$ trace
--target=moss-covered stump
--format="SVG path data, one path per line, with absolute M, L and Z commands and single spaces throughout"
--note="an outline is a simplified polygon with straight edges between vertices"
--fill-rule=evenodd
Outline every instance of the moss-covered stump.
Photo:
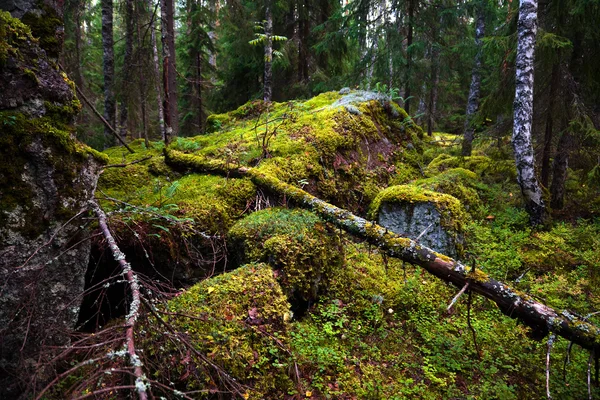
M 400 185 L 390 187 L 380 192 L 373 202 L 370 211 L 371 218 L 377 220 L 378 224 L 400 235 L 412 238 L 435 251 L 455 257 L 460 256 L 462 252 L 464 223 L 468 216 L 465 212 L 459 200 L 449 195 L 431 191 L 409 185 Z
M 63 346 L 69 342 L 68 331 L 73 328 L 77 320 L 90 249 L 89 232 L 81 218 L 94 192 L 100 165 L 106 161 L 106 157 L 76 141 L 71 123 L 80 108 L 69 81 L 48 56 L 49 47 L 43 47 L 53 41 L 57 52 L 61 44 L 55 36 L 61 23 L 58 4 L 24 0 L 19 2 L 3 2 L 0 7 L 14 6 L 14 15 L 36 17 L 37 22 L 48 23 L 46 31 L 28 25 L 33 19 L 19 20 L 0 10 L 0 157 L 3 161 L 0 165 L 0 284 L 2 288 L 0 299 L 0 335 L 2 342 L 0 353 L 0 398 L 17 398 L 26 389 L 33 389 L 31 381 L 42 385 L 49 377 L 50 371 L 41 367 L 37 371 L 36 379 L 31 378 L 37 362 L 43 366 L 53 352 L 38 353 L 42 346 Z
M 320 291 L 327 287 L 331 272 L 343 263 L 343 249 L 338 236 L 334 230 L 313 213 L 303 210 L 292 210 L 275 208 L 255 212 L 234 225 L 228 233 L 228 247 L 235 263 L 242 264 L 251 261 L 267 262 L 278 270 L 279 278 L 284 291 L 292 302 L 299 300 L 312 302 L 316 299 Z
M 160 381 L 174 384 L 179 390 L 233 390 L 230 382 L 226 382 L 229 376 L 246 387 L 241 395 L 249 399 L 283 398 L 295 387 L 291 375 L 293 363 L 289 350 L 289 325 L 290 313 L 289 304 L 270 266 L 263 264 L 249 264 L 229 273 L 199 283 L 169 302 L 166 309 L 165 321 L 189 343 L 193 345 L 197 353 L 180 345 L 182 341 L 170 340 L 178 335 L 170 333 L 166 335 L 151 328 L 139 334 L 145 355 L 151 359 L 144 364 L 155 367 L 150 375 Z M 221 368 L 226 373 L 220 375 L 214 367 L 206 365 L 198 354 L 205 355 L 210 362 Z M 155 321 L 151 321 L 152 326 L 161 326 Z M 172 396 L 173 392 L 167 392 L 166 396 Z

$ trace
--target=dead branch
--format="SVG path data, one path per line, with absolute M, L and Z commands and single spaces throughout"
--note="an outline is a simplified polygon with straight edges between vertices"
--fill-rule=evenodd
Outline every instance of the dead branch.
M 450 311 L 456 302 L 460 297 L 466 291 L 469 286 L 469 282 L 467 282 L 463 287 L 452 300 L 448 306 L 446 311 Z
M 388 255 L 421 267 L 437 277 L 458 287 L 463 287 L 470 281 L 470 290 L 492 300 L 505 315 L 521 321 L 532 329 L 536 337 L 541 338 L 552 332 L 589 350 L 596 348 L 600 349 L 600 329 L 594 325 L 568 311 L 559 312 L 548 306 L 537 301 L 530 296 L 520 292 L 492 278 L 479 269 L 469 268 L 460 262 L 421 245 L 415 241 L 393 233 L 382 227 L 357 216 L 348 211 L 335 206 L 315 197 L 301 189 L 251 168 L 243 167 L 231 167 L 218 160 L 211 160 L 165 148 L 165 161 L 174 167 L 224 176 L 249 178 L 254 184 L 272 193 L 284 196 L 299 206 L 311 210 L 336 226 L 359 238 L 377 246 Z
M 140 287 L 137 275 L 133 271 L 130 264 L 125 259 L 125 255 L 121 252 L 109 230 L 106 219 L 106 215 L 95 201 L 90 201 L 90 205 L 94 211 L 99 221 L 100 228 L 108 242 L 111 251 L 115 259 L 121 267 L 121 271 L 128 283 L 132 298 L 132 300 L 126 320 L 128 327 L 126 331 L 126 349 L 129 356 L 130 363 L 133 368 L 135 377 L 135 388 L 138 394 L 139 400 L 148 400 L 146 378 L 143 372 L 141 360 L 137 354 L 134 339 L 134 330 L 140 313 L 141 299 Z

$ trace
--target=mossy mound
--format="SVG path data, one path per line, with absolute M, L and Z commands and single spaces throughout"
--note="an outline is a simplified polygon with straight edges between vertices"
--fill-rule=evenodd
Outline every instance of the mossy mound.
M 482 205 L 478 190 L 486 190 L 478 179 L 477 174 L 464 168 L 453 168 L 444 171 L 439 174 L 432 177 L 418 180 L 414 182 L 414 185 L 428 190 L 451 195 L 460 201 L 464 208 L 472 214 L 477 214 Z
M 174 331 L 181 332 L 200 354 L 204 355 L 214 364 L 220 367 L 230 377 L 249 388 L 243 395 L 249 399 L 282 398 L 295 386 L 288 372 L 292 361 L 287 349 L 289 345 L 289 324 L 290 312 L 289 305 L 270 266 L 263 264 L 250 264 L 236 270 L 202 282 L 190 288 L 169 302 L 165 310 L 170 315 L 164 319 Z M 154 368 L 153 377 L 173 382 L 179 390 L 216 390 L 226 384 L 213 367 L 207 365 L 193 352 L 178 349 L 176 342 L 157 332 L 153 336 L 150 329 L 139 334 L 139 339 L 145 355 L 155 361 L 149 362 Z M 149 321 L 154 325 L 158 321 Z
M 339 238 L 335 231 L 312 213 L 304 210 L 293 210 L 276 208 L 256 212 L 237 222 L 230 230 L 228 236 L 228 246 L 235 263 L 240 264 L 252 261 L 267 262 L 280 271 L 280 280 L 284 291 L 292 301 L 296 300 L 315 301 L 319 292 L 328 287 L 331 273 L 335 269 L 340 267 L 343 261 L 343 249 Z
M 516 180 L 516 168 L 513 160 L 493 160 L 486 156 L 470 156 L 466 157 L 456 156 L 445 154 L 441 154 L 431 161 L 425 170 L 425 174 L 428 178 L 434 176 L 449 169 L 462 168 L 475 172 L 479 176 L 484 178 L 488 181 Z
M 326 200 L 362 213 L 380 189 L 386 187 L 405 146 L 418 141 L 417 134 L 420 130 L 399 106 L 381 97 L 354 97 L 348 104 L 339 102 L 346 98 L 335 92 L 328 92 L 304 102 L 273 103 L 268 107 L 260 102 L 252 102 L 228 113 L 209 116 L 208 123 L 212 134 L 177 140 L 173 145 L 173 149 L 198 154 L 209 159 L 216 158 L 237 165 L 252 166 L 288 183 L 298 185 Z

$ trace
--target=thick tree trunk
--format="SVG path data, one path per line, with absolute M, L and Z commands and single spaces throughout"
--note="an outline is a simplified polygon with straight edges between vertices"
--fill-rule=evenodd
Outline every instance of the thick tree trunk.
M 493 279 L 480 270 L 474 270 L 451 258 L 435 252 L 408 238 L 402 237 L 378 225 L 356 216 L 348 211 L 325 202 L 298 188 L 251 168 L 241 167 L 230 167 L 227 163 L 217 160 L 209 160 L 172 150 L 165 152 L 167 163 L 175 167 L 230 177 L 245 177 L 251 179 L 254 184 L 274 194 L 279 195 L 300 206 L 311 210 L 326 220 L 353 235 L 377 246 L 388 255 L 422 267 L 435 276 L 460 288 L 469 282 L 469 289 L 495 302 L 505 315 L 517 319 L 532 328 L 535 337 L 541 338 L 551 332 L 563 337 L 587 349 L 600 351 L 600 329 L 567 311 L 559 312 Z
M 483 49 L 483 38 L 485 34 L 485 10 L 483 2 L 478 6 L 475 39 L 477 50 L 474 65 L 472 71 L 472 76 L 468 99 L 464 129 L 464 137 L 462 145 L 462 156 L 470 156 L 472 151 L 472 142 L 474 138 L 474 133 L 475 129 L 473 125 L 473 118 L 479 107 L 481 79 L 481 73 Z
M 531 135 L 533 115 L 534 67 L 535 38 L 537 29 L 537 0 L 521 0 L 518 24 L 518 41 L 516 61 L 516 88 L 514 106 L 514 120 L 512 141 L 517 171 L 517 177 L 524 199 L 526 209 L 530 216 L 530 223 L 535 226 L 543 223 L 546 217 L 546 210 L 542 195 L 542 191 L 535 174 L 534 154 L 531 139 Z
M 113 28 L 113 0 L 101 0 L 102 18 L 102 33 L 103 55 L 104 96 L 104 118 L 112 127 L 116 127 L 116 107 L 114 87 L 114 51 Z M 105 142 L 105 148 L 114 145 L 114 140 L 112 134 L 106 126 L 104 130 Z
M 162 32 L 163 56 L 163 76 L 164 100 L 165 143 L 168 144 L 172 137 L 177 136 L 178 128 L 178 118 L 176 80 L 175 43 L 174 18 L 174 0 L 161 0 Z
M 555 99 L 557 95 L 557 91 L 559 84 L 559 64 L 555 63 L 553 66 L 551 79 L 547 113 L 544 140 L 544 144 L 542 158 L 541 183 L 543 187 L 547 188 L 549 183 L 550 167 L 550 157 L 552 148 L 553 128 L 553 121 L 555 117 L 554 112 Z
M 264 47 L 264 75 L 263 80 L 264 90 L 264 94 L 263 98 L 265 102 L 270 102 L 272 98 L 272 55 L 273 51 L 272 38 L 273 23 L 272 18 L 271 4 L 269 0 L 265 7 L 265 23 L 264 30 L 266 37 L 266 41 Z

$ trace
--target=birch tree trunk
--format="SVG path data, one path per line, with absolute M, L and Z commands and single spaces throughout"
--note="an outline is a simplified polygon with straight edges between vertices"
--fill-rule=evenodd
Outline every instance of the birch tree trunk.
M 113 28 L 113 0 L 101 0 L 102 26 L 103 62 L 104 88 L 104 118 L 112 127 L 116 127 L 116 106 L 114 88 L 114 51 Z M 108 127 L 104 128 L 105 143 L 104 148 L 111 147 L 114 143 L 112 133 Z
M 518 30 L 518 40 L 516 60 L 516 88 L 514 106 L 514 120 L 512 140 L 517 172 L 517 179 L 520 186 L 525 203 L 525 207 L 530 217 L 530 223 L 534 226 L 542 224 L 545 220 L 546 210 L 541 189 L 535 174 L 534 156 L 531 137 L 533 114 L 534 68 L 535 39 L 537 28 L 537 0 L 521 0 L 519 11 Z
M 273 23 L 272 18 L 271 4 L 270 1 L 266 3 L 265 10 L 265 25 L 264 30 L 266 38 L 264 49 L 264 75 L 263 79 L 264 89 L 264 102 L 270 102 L 272 98 L 272 55 L 273 51 L 272 38 Z
M 475 40 L 477 51 L 475 58 L 475 62 L 472 71 L 472 76 L 468 99 L 464 129 L 464 136 L 462 146 L 462 156 L 470 156 L 472 151 L 472 142 L 474 138 L 474 133 L 473 118 L 479 107 L 481 79 L 482 54 L 483 42 L 483 38 L 485 34 L 485 12 L 483 1 L 478 7 Z
M 156 17 L 156 11 L 154 11 L 149 24 L 149 28 L 151 35 L 151 44 L 153 55 L 153 60 L 155 88 L 157 96 L 157 104 L 159 123 L 160 134 L 163 141 L 166 140 L 165 130 L 164 115 L 163 102 L 161 92 L 161 83 L 160 66 L 158 54 L 156 35 L 154 24 L 154 21 Z M 152 0 L 148 0 L 149 11 L 153 9 L 153 4 Z

